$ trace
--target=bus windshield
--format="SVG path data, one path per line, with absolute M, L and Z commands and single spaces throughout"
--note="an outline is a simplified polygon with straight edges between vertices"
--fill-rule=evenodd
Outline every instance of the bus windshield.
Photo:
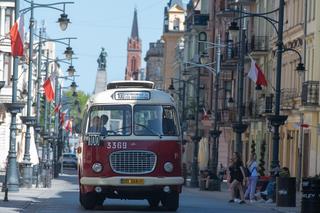
M 178 124 L 176 112 L 173 106 L 168 106 L 144 105 L 134 105 L 134 134 L 140 136 L 179 136 L 178 128 Z
M 94 106 L 90 109 L 89 118 L 89 122 L 88 133 L 97 133 L 103 136 L 109 136 L 107 135 L 118 136 L 122 136 L 131 135 L 132 132 L 131 127 L 132 120 L 131 116 L 132 114 L 130 105 L 120 105 L 114 106 L 107 105 L 109 106 Z

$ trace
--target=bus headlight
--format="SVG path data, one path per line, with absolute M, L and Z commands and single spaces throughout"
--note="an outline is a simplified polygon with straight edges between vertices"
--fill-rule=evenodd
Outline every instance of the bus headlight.
M 101 163 L 96 162 L 96 164 L 95 162 L 92 166 L 92 170 L 96 173 L 98 173 L 102 171 L 103 167 Z
M 170 162 L 166 162 L 164 165 L 164 170 L 167 172 L 172 172 L 174 167 L 172 163 Z

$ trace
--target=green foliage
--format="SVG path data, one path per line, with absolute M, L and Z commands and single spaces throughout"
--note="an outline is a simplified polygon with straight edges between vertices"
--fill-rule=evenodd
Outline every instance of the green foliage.
M 265 157 L 266 147 L 266 142 L 264 139 L 261 143 L 260 150 L 261 151 L 260 154 L 259 172 L 260 176 L 264 176 L 265 174 L 265 170 L 264 165 L 265 167 L 265 160 L 264 162 Z
M 72 91 L 68 91 L 64 93 L 64 95 L 67 99 L 70 104 L 70 117 L 71 115 L 74 119 L 74 121 L 73 125 L 76 132 L 79 132 L 80 130 L 81 122 L 83 115 L 85 105 L 90 96 L 90 95 L 85 93 L 82 91 L 77 91 L 77 95 L 75 98 Z
M 256 152 L 256 144 L 254 140 L 252 140 L 251 145 L 251 154 L 255 154 Z

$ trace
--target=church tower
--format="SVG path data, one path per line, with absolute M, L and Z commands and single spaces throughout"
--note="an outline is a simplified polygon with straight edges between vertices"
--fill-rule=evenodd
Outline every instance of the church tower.
M 138 28 L 137 11 L 135 8 L 134 13 L 133 22 L 131 32 L 131 36 L 128 40 L 127 47 L 127 64 L 125 74 L 125 80 L 139 80 L 139 74 L 141 67 L 141 56 L 142 48 L 141 41 L 139 37 Z

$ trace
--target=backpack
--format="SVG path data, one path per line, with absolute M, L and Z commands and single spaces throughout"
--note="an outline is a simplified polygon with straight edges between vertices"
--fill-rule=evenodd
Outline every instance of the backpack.
M 245 166 L 244 171 L 246 177 L 250 177 L 253 171 L 257 169 L 256 168 L 255 166 L 251 172 L 250 170 L 247 166 L 246 168 Z M 250 164 L 250 166 L 251 166 L 251 165 Z
M 244 167 L 244 172 L 246 177 L 250 177 L 251 176 L 251 172 L 249 168 L 248 167 Z

